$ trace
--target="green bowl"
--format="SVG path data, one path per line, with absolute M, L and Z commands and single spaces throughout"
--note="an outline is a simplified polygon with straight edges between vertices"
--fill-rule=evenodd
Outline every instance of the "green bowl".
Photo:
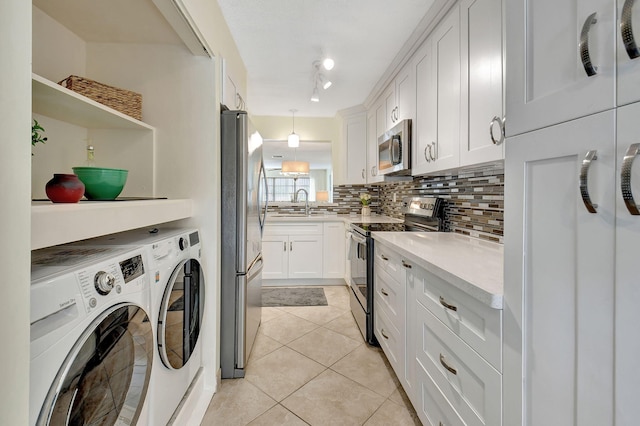
M 128 170 L 96 167 L 72 167 L 73 171 L 85 185 L 85 191 L 84 196 L 89 200 L 114 200 L 122 191 L 127 179 L 128 174 Z

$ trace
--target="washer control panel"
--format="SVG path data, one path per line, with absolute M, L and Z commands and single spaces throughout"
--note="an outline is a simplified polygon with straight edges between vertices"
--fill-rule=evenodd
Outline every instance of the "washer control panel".
M 111 298 L 124 294 L 128 294 L 138 292 L 143 290 L 146 284 L 145 270 L 142 256 L 139 252 L 133 253 L 130 252 L 120 257 L 109 261 L 99 263 L 94 266 L 78 271 L 76 275 L 80 287 L 82 298 L 85 302 L 85 307 L 88 313 L 90 313 L 99 308 L 104 304 L 110 303 Z

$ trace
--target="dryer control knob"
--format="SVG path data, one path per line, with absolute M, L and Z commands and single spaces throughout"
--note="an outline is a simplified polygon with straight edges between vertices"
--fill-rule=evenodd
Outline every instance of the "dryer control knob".
M 94 278 L 94 283 L 95 287 L 99 294 L 103 295 L 107 295 L 113 288 L 115 283 L 115 277 L 111 274 L 103 271 L 99 271 Z
M 187 247 L 188 249 L 188 241 L 183 237 L 182 236 L 179 240 L 179 247 L 181 251 L 184 251 Z

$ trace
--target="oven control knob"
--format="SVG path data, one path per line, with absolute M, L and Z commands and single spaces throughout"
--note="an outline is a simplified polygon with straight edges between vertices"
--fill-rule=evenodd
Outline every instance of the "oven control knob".
M 114 275 L 103 271 L 100 271 L 95 275 L 94 280 L 94 284 L 96 289 L 99 294 L 103 295 L 107 295 L 113 288 L 115 283 L 115 279 Z
M 184 251 L 187 247 L 188 249 L 188 241 L 183 237 L 182 236 L 179 240 L 179 247 L 181 251 Z

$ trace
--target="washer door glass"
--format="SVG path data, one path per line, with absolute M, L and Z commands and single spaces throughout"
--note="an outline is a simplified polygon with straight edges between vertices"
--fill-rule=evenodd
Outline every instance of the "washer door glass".
M 132 304 L 118 304 L 108 309 L 100 315 L 77 341 L 61 367 L 46 398 L 37 425 L 135 425 L 139 416 L 146 396 L 153 358 L 153 341 L 152 328 L 146 313 L 142 308 Z
M 158 327 L 158 344 L 160 356 L 165 366 L 172 369 L 179 369 L 187 363 L 193 352 L 197 343 L 202 323 L 204 298 L 204 279 L 200 263 L 194 259 L 190 259 L 181 263 L 173 272 L 165 290 L 159 314 Z

